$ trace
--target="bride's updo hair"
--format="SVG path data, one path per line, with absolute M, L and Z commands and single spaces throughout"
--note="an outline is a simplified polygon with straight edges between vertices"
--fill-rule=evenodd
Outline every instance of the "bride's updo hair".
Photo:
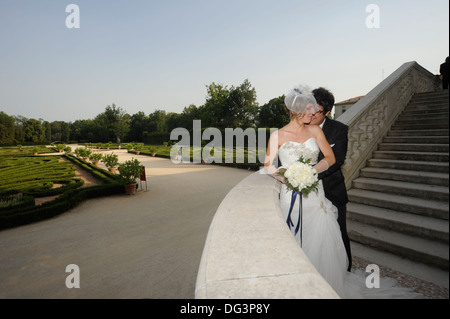
M 298 122 L 307 114 L 301 113 L 296 113 L 287 109 L 287 111 L 289 115 L 291 121 L 294 120 L 296 120 Z
M 304 86 L 300 86 L 293 89 L 286 95 L 285 100 L 285 105 L 292 119 L 293 117 L 301 119 L 304 115 L 318 112 L 319 110 L 318 106 L 313 94 L 311 92 L 308 87 Z

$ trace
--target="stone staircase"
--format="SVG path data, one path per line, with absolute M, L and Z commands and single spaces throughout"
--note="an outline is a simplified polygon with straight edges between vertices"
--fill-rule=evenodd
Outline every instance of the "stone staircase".
M 358 178 L 353 181 L 352 187 L 348 192 L 350 201 L 347 207 L 348 215 L 348 232 L 352 241 L 378 251 L 442 270 L 448 274 L 449 264 L 449 96 L 448 91 L 435 92 L 416 94 L 368 162 L 366 167 L 362 169 Z

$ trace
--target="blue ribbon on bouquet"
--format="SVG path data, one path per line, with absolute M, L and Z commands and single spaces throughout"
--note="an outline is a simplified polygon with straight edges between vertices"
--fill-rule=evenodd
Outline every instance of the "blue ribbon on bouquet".
M 299 205 L 299 213 L 298 218 L 297 225 L 295 229 L 295 236 L 300 232 L 300 246 L 302 246 L 302 223 L 303 225 L 302 216 L 302 193 L 297 191 L 293 191 L 292 193 L 290 209 L 288 215 L 286 222 L 290 230 L 292 225 L 293 226 L 295 225 L 292 221 L 291 216 L 297 196 L 299 196 L 300 200 Z

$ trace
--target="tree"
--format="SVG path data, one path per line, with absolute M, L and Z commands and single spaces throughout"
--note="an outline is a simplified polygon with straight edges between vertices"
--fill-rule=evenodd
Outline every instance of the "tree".
M 45 130 L 42 125 L 41 122 L 35 119 L 28 119 L 25 123 L 24 128 L 24 132 L 25 142 L 29 142 L 38 143 L 43 142 L 45 138 Z
M 110 107 L 109 105 L 105 108 L 105 112 L 98 115 L 95 120 L 95 123 L 97 127 L 97 133 L 99 137 L 100 135 L 100 140 L 105 142 L 114 139 L 120 144 L 123 138 L 126 136 L 130 129 L 130 115 L 125 112 L 122 108 L 118 107 L 113 103 Z
M 59 121 L 53 121 L 51 124 L 51 131 L 52 133 L 51 138 L 51 142 L 58 141 L 63 141 L 62 136 L 61 123 L 63 122 Z
M 205 104 L 200 108 L 200 115 L 202 122 L 203 127 L 215 127 L 224 128 L 224 120 L 226 109 L 226 101 L 228 97 L 229 92 L 228 88 L 214 82 L 207 87 L 207 95 Z
M 45 132 L 45 136 L 44 141 L 46 143 L 51 143 L 52 139 L 51 138 L 52 134 L 51 133 L 51 123 L 50 123 L 47 121 L 46 120 L 43 124 Z
M 281 128 L 289 123 L 289 116 L 286 110 L 284 100 L 285 96 L 284 95 L 277 98 L 271 100 L 260 108 L 258 118 L 258 127 L 277 128 Z
M 28 119 L 25 117 L 18 115 L 20 116 L 14 116 L 15 122 L 15 141 L 18 142 L 24 142 L 25 140 L 25 130 L 24 132 L 25 124 Z
M 9 144 L 14 142 L 15 134 L 15 121 L 13 117 L 9 116 L 5 113 L 4 112 L 0 112 L 0 144 Z
M 256 90 L 252 88 L 250 82 L 246 79 L 240 86 L 231 88 L 227 99 L 224 122 L 225 127 L 255 127 L 258 110 L 258 106 L 256 100 Z
M 62 123 L 61 121 L 61 140 L 67 142 L 65 143 L 69 142 L 70 138 L 70 124 L 68 123 L 63 121 Z
M 148 118 L 145 114 L 144 112 L 140 111 L 139 112 L 131 116 L 130 121 L 130 129 L 128 133 L 128 140 L 131 141 L 137 141 L 142 142 L 143 140 L 143 132 L 147 130 L 146 129 L 148 126 L 148 122 L 149 122 Z
M 96 129 L 96 127 L 94 123 L 94 120 L 90 119 L 86 120 L 76 120 L 73 124 L 72 122 L 70 126 L 71 132 L 71 138 L 78 141 L 89 142 L 94 142 L 93 136 Z
M 148 116 L 149 120 L 149 123 L 147 128 L 148 132 L 166 132 L 168 131 L 167 122 L 167 116 L 165 111 L 161 110 L 156 110 Z
M 258 106 L 256 100 L 256 90 L 252 88 L 249 81 L 245 80 L 240 86 L 236 87 L 232 86 L 231 88 L 213 83 L 207 87 L 207 96 L 205 105 L 200 110 L 200 115 L 203 126 L 211 126 L 221 128 L 254 127 L 258 111 Z
M 183 118 L 182 114 L 172 112 L 168 114 L 167 113 L 166 120 L 167 132 L 170 132 L 177 128 L 182 127 L 185 125 L 185 122 L 183 122 Z

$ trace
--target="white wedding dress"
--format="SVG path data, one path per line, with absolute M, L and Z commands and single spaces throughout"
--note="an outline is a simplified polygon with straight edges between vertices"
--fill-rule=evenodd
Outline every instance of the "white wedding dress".
M 321 180 L 319 186 L 317 191 L 312 191 L 306 196 L 302 194 L 302 218 L 301 229 L 295 237 L 301 247 L 312 263 L 323 277 L 338 294 L 341 298 L 415 298 L 423 296 L 401 287 L 392 287 L 396 284 L 390 280 L 383 280 L 381 289 L 368 289 L 365 284 L 365 273 L 357 274 L 347 272 L 348 262 L 347 255 L 343 242 L 339 225 L 337 221 L 337 209 L 325 196 Z M 287 142 L 280 147 L 278 154 L 282 167 L 287 168 L 302 156 L 306 159 L 311 159 L 311 163 L 316 163 L 320 152 L 319 148 L 315 139 L 311 138 L 303 143 L 293 142 Z M 285 220 L 287 220 L 291 205 L 292 191 L 282 184 L 280 195 L 280 206 Z M 294 225 L 290 227 L 293 235 L 299 220 L 299 200 L 297 196 L 291 215 L 291 219 Z

